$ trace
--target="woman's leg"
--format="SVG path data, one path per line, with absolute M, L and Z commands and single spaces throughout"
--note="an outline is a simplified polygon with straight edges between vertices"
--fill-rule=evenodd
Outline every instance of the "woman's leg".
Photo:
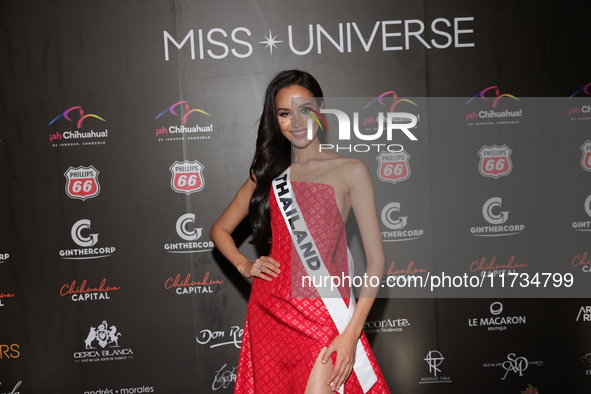
M 330 360 L 325 364 L 321 364 L 322 356 L 327 348 L 325 346 L 320 352 L 314 364 L 309 376 L 305 392 L 305 394 L 332 394 L 331 386 L 327 386 L 326 383 L 332 372 L 332 361 Z

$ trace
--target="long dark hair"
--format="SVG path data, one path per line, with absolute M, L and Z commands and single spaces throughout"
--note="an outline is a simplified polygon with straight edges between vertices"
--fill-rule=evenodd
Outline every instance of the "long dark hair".
M 322 101 L 323 94 L 320 86 L 314 77 L 307 72 L 296 70 L 285 70 L 276 75 L 268 85 L 265 95 L 264 106 L 258 129 L 255 154 L 250 169 L 250 177 L 256 184 L 249 206 L 249 216 L 254 235 L 252 243 L 258 246 L 260 250 L 267 250 L 269 240 L 271 236 L 269 199 L 272 180 L 278 176 L 291 165 L 291 144 L 282 134 L 279 127 L 275 100 L 278 93 L 283 88 L 295 85 L 300 86 L 310 91 L 318 100 Z

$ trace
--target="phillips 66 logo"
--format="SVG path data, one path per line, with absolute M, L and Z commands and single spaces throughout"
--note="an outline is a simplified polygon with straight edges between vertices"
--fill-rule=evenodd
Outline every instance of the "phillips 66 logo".
M 69 167 L 64 175 L 67 179 L 65 189 L 67 195 L 71 198 L 84 200 L 95 197 L 100 193 L 100 186 L 98 179 L 99 171 L 91 165 L 87 167 L 79 166 L 81 167 Z
M 383 151 L 376 157 L 378 164 L 377 174 L 379 179 L 384 182 L 390 182 L 394 184 L 405 180 L 410 177 L 410 167 L 408 162 L 410 157 L 408 153 L 403 150 L 402 152 L 397 152 L 395 153 Z
M 491 146 L 484 145 L 478 153 L 480 157 L 479 170 L 482 176 L 489 177 L 496 179 L 502 176 L 508 175 L 512 169 L 512 163 L 510 157 L 512 150 L 505 145 L 499 146 L 495 145 Z
M 204 180 L 202 172 L 204 167 L 201 163 L 196 160 L 192 161 L 185 161 L 181 162 L 175 161 L 173 165 L 169 168 L 172 173 L 171 184 L 172 189 L 176 192 L 190 194 L 194 192 L 198 192 L 202 190 L 204 186 Z

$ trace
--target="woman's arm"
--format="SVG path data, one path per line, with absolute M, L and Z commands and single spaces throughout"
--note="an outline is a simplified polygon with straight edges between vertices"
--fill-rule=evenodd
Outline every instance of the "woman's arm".
M 254 181 L 249 177 L 239 190 L 234 198 L 210 229 L 210 238 L 215 244 L 218 249 L 237 269 L 246 279 L 255 276 L 266 280 L 270 280 L 279 274 L 279 263 L 270 257 L 266 256 L 261 256 L 253 262 L 249 261 L 238 249 L 231 235 L 235 229 L 248 214 L 250 200 L 255 187 Z
M 365 273 L 368 279 L 374 276 L 379 278 L 380 285 L 385 269 L 385 260 L 378 219 L 376 211 L 373 187 L 368 169 L 362 162 L 356 160 L 344 165 L 345 177 L 349 187 L 349 195 L 351 204 L 359 229 L 366 256 L 367 267 Z M 333 382 L 336 390 L 343 384 L 350 374 L 355 360 L 355 346 L 362 332 L 363 326 L 376 297 L 379 287 L 371 287 L 369 283 L 364 283 L 361 289 L 360 296 L 355 310 L 351 319 L 343 333 L 335 338 L 323 356 L 323 362 L 328 362 L 331 353 L 337 351 L 337 358 L 332 374 L 326 384 Z

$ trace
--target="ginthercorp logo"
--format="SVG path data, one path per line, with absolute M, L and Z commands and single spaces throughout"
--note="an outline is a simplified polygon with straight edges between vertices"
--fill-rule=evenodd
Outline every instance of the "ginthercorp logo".
M 506 331 L 509 326 L 521 324 L 526 324 L 526 316 L 500 316 L 503 311 L 503 304 L 500 302 L 493 302 L 490 306 L 489 311 L 492 316 L 477 318 L 468 318 L 468 326 L 473 327 L 487 327 L 487 331 Z
M 591 231 L 591 220 L 580 220 L 582 221 L 577 221 L 573 222 L 572 226 L 575 231 L 580 231 L 587 232 Z M 591 195 L 587 196 L 585 200 L 583 205 L 585 213 L 591 218 Z
M 214 27 L 208 30 L 192 29 L 177 38 L 163 30 L 164 61 L 169 61 L 173 46 L 182 51 L 183 56 L 190 56 L 191 60 L 202 60 L 206 58 L 223 59 L 229 56 L 239 59 L 249 58 L 254 52 L 253 45 L 263 45 L 272 57 L 274 53 L 282 57 L 290 54 L 300 56 L 312 56 L 333 51 L 350 54 L 354 52 L 361 53 L 375 50 L 384 52 L 408 50 L 417 48 L 436 49 L 474 47 L 476 43 L 470 42 L 474 33 L 473 25 L 474 17 L 435 17 L 427 21 L 417 19 L 403 20 L 376 21 L 372 28 L 363 29 L 355 22 L 347 21 L 322 25 L 317 23 L 306 26 L 296 26 L 288 25 L 278 34 L 263 26 L 257 26 L 255 36 L 249 28 L 242 26 L 226 28 Z M 395 33 L 401 25 L 406 27 Z
M 576 321 L 591 322 L 591 306 L 581 306 L 577 315 Z
M 91 221 L 88 219 L 80 219 L 72 227 L 70 232 L 72 239 L 80 248 L 76 249 L 68 249 L 60 250 L 59 254 L 63 259 L 72 260 L 81 260 L 102 258 L 111 256 L 115 251 L 115 247 L 109 247 L 105 246 L 95 247 L 99 239 L 99 234 L 91 232 Z
M 176 222 L 176 231 L 178 236 L 186 242 L 182 242 L 168 243 L 164 245 L 164 249 L 169 253 L 194 253 L 205 252 L 213 250 L 214 246 L 213 242 L 209 240 L 197 241 L 201 239 L 203 232 L 203 228 L 195 226 L 196 216 L 192 213 L 186 213 L 179 217 Z
M 168 107 L 156 116 L 155 120 L 161 119 L 161 121 L 175 117 L 180 124 L 166 125 L 155 129 L 155 134 L 159 141 L 197 140 L 198 139 L 210 139 L 214 128 L 213 124 L 208 121 L 208 117 L 212 117 L 209 113 L 201 109 L 195 108 L 192 109 L 190 105 L 187 101 L 179 101 Z
M 395 184 L 406 180 L 410 178 L 411 171 L 409 163 L 410 155 L 405 151 L 394 153 L 383 151 L 375 158 L 378 162 L 377 173 L 378 178 L 383 182 L 389 182 Z
M 21 355 L 20 349 L 20 345 L 15 343 L 10 344 L 0 343 L 0 360 L 6 360 L 19 358 Z
M 129 358 L 133 358 L 133 353 L 131 349 L 125 348 L 121 348 L 119 344 L 119 340 L 122 335 L 114 325 L 109 325 L 105 319 L 96 327 L 91 327 L 87 336 L 84 342 L 85 350 L 74 353 L 75 362 L 86 362 L 107 361 L 124 360 Z
M 401 208 L 401 204 L 397 202 L 392 202 L 386 205 L 385 205 L 381 212 L 381 223 L 391 231 L 381 231 L 383 242 L 389 242 L 406 241 L 418 239 L 424 234 L 424 229 L 406 229 L 408 218 L 407 216 L 400 216 Z
M 512 150 L 505 145 L 498 146 L 496 145 L 488 146 L 484 145 L 478 153 L 480 157 L 479 171 L 482 176 L 489 177 L 496 179 L 510 174 L 512 170 L 512 163 L 510 157 Z
M 483 204 L 482 211 L 483 218 L 491 225 L 485 226 L 472 227 L 470 230 L 474 236 L 490 237 L 501 236 L 509 236 L 519 234 L 524 230 L 525 225 L 521 224 L 505 224 L 509 218 L 509 211 L 505 211 L 501 210 L 502 206 L 502 197 L 492 197 Z
M 87 119 L 94 119 L 93 126 L 107 121 L 102 117 L 95 114 L 86 114 L 84 110 L 81 106 L 74 106 L 61 113 L 52 120 L 49 125 L 56 123 L 60 118 L 72 123 L 69 124 L 75 125 L 75 130 L 62 130 L 49 134 L 49 140 L 54 147 L 61 146 L 97 145 L 103 145 L 106 143 L 105 139 L 109 137 L 108 130 L 106 129 L 80 131 Z
M 521 101 L 520 99 L 511 94 L 505 93 L 501 94 L 500 89 L 496 86 L 489 86 L 476 94 L 467 101 L 465 105 L 478 105 L 481 109 L 477 111 L 473 109 L 471 113 L 466 113 L 465 119 L 469 126 L 482 125 L 507 124 L 519 124 L 519 118 L 523 116 L 522 108 L 512 110 L 506 109 L 502 111 L 497 110 L 501 102 Z
M 582 153 L 581 165 L 584 170 L 587 171 L 591 171 L 591 141 L 587 140 L 581 147 Z
M 204 167 L 198 160 L 190 161 L 186 160 L 182 162 L 177 161 L 176 160 L 170 168 L 172 175 L 170 183 L 172 188 L 175 192 L 189 194 L 201 191 L 204 187 L 203 171 Z
M 99 172 L 93 165 L 89 166 L 69 167 L 67 171 L 64 174 L 66 180 L 65 191 L 68 197 L 75 199 L 79 199 L 83 201 L 87 199 L 96 197 L 100 192 L 100 186 L 98 179 Z
M 440 367 L 445 359 L 442 354 L 442 353 L 436 350 L 430 350 L 424 360 L 428 364 L 429 372 L 432 376 L 422 377 L 419 382 L 420 384 L 439 383 L 451 383 L 452 381 L 449 376 L 442 376 Z
M 8 253 L 0 253 L 0 264 L 5 263 L 7 262 L 10 256 Z

